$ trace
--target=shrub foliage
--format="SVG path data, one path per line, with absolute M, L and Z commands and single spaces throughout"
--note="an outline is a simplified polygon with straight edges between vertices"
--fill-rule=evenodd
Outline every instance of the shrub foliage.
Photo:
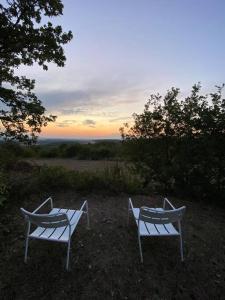
M 143 113 L 133 115 L 134 123 L 130 128 L 127 123 L 121 128 L 121 132 L 127 156 L 134 164 L 136 170 L 142 177 L 146 186 L 150 185 L 157 190 L 169 192 L 180 192 L 203 199 L 207 199 L 213 201 L 223 201 L 225 196 L 225 99 L 222 98 L 222 87 L 217 87 L 216 92 L 206 95 L 200 95 L 201 86 L 198 84 L 193 86 L 191 94 L 183 100 L 179 100 L 180 91 L 176 87 L 169 90 L 165 96 L 158 95 L 152 95 L 145 106 Z

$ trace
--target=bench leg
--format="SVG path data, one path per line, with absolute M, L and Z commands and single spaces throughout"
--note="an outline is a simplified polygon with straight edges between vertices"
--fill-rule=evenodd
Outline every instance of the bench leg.
M 181 225 L 180 221 L 178 221 L 178 225 L 180 236 L 179 234 L 180 242 L 180 247 L 181 261 L 183 262 L 184 261 L 183 248 L 183 243 L 182 234 Z
M 25 248 L 25 254 L 24 261 L 26 264 L 27 260 L 28 249 L 29 239 L 30 225 L 30 223 L 28 220 L 26 233 Z
M 129 225 L 129 221 L 130 207 L 130 200 L 128 200 L 128 214 L 127 221 L 127 225 Z
M 90 229 L 90 225 L 89 214 L 88 206 L 88 202 L 86 202 L 86 208 L 87 222 L 87 229 Z
M 69 268 L 69 264 L 70 250 L 70 240 L 69 240 L 67 248 L 67 255 L 66 268 L 67 272 Z
M 25 254 L 24 261 L 26 264 L 27 260 L 28 248 L 29 241 L 29 237 L 27 235 L 25 245 Z
M 141 263 L 143 263 L 143 256 L 142 251 L 141 240 L 140 235 L 138 230 L 138 237 L 139 249 L 140 253 Z
M 181 233 L 180 235 L 180 247 L 181 261 L 183 262 L 184 261 L 183 248 L 183 241 Z

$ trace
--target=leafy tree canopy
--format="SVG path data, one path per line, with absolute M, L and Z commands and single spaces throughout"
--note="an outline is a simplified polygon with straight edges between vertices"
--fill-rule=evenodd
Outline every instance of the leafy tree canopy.
M 133 113 L 134 125 L 129 128 L 128 123 L 120 129 L 124 140 L 143 138 L 149 139 L 163 137 L 170 137 L 174 136 L 179 137 L 189 136 L 196 137 L 206 134 L 210 135 L 219 134 L 225 134 L 225 99 L 222 98 L 222 90 L 224 86 L 217 86 L 217 91 L 208 95 L 200 95 L 201 85 L 198 83 L 192 87 L 191 95 L 182 100 L 179 99 L 179 94 L 180 92 L 178 88 L 171 88 L 163 98 L 160 94 L 156 94 L 151 95 L 145 106 L 143 113 L 139 114 Z
M 24 142 L 34 142 L 41 131 L 42 127 L 55 120 L 55 116 L 46 116 L 42 103 L 32 91 L 35 86 L 35 80 L 26 78 L 25 76 L 17 76 L 14 71 L 21 65 L 31 66 L 35 63 L 39 64 L 44 70 L 48 70 L 47 63 L 54 62 L 58 67 L 63 67 L 66 59 L 62 45 L 68 43 L 72 38 L 72 32 L 63 32 L 62 26 L 55 26 L 51 23 L 43 24 L 43 18 L 62 15 L 63 7 L 61 0 L 7 0 L 4 4 L 0 4 L 0 98 L 1 102 L 0 109 L 0 118 L 1 122 L 0 131 L 0 135 L 8 140 L 18 140 Z

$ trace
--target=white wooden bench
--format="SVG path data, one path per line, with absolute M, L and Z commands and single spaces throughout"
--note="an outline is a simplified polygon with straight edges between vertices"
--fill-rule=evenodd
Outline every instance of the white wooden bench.
M 35 239 L 46 240 L 50 241 L 57 242 L 67 243 L 67 253 L 66 268 L 68 271 L 69 265 L 69 259 L 70 249 L 71 237 L 82 215 L 86 213 L 87 221 L 87 226 L 89 229 L 89 223 L 88 202 L 84 200 L 84 202 L 79 210 L 66 209 L 62 208 L 54 208 L 52 198 L 50 197 L 43 202 L 40 206 L 31 213 L 22 208 L 21 209 L 27 223 L 27 227 L 25 247 L 25 257 L 24 261 L 27 262 L 28 244 L 30 238 Z M 50 212 L 47 214 L 39 214 L 37 213 L 46 203 L 50 202 L 51 208 Z M 31 231 L 31 224 L 34 224 L 36 227 L 32 233 Z
M 143 262 L 143 257 L 141 243 L 141 237 L 144 236 L 152 237 L 157 236 L 157 237 L 170 236 L 178 236 L 180 239 L 180 248 L 181 260 L 184 261 L 183 250 L 183 246 L 181 226 L 181 220 L 185 211 L 185 206 L 180 208 L 176 209 L 167 198 L 163 198 L 163 207 L 157 208 L 142 207 L 140 208 L 134 208 L 131 198 L 129 198 L 128 205 L 128 225 L 129 223 L 129 218 L 130 212 L 132 212 L 136 223 L 138 228 L 138 239 L 139 247 L 141 262 Z M 166 210 L 166 205 L 170 205 L 170 210 Z M 172 224 L 177 223 L 178 229 Z

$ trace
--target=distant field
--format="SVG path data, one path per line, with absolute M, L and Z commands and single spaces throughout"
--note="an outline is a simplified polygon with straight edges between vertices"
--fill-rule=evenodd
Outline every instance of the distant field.
M 84 171 L 98 171 L 115 166 L 119 163 L 120 165 L 124 164 L 121 162 L 102 160 L 95 161 L 93 160 L 85 160 L 67 159 L 53 158 L 51 159 L 31 159 L 27 160 L 30 162 L 34 165 L 39 165 L 58 166 L 62 166 L 71 170 Z

